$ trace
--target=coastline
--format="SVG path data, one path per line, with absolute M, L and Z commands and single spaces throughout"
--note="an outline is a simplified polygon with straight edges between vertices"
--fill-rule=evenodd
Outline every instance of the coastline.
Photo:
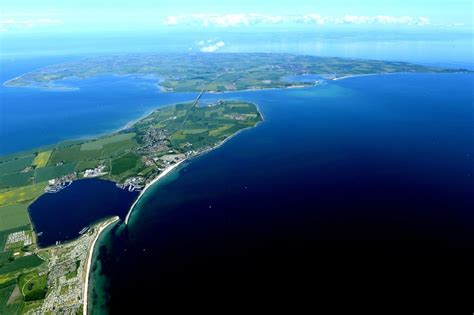
M 369 76 L 382 75 L 391 74 L 389 73 L 373 73 L 369 74 L 361 74 L 347 75 L 339 77 L 332 78 L 331 80 L 333 81 L 337 81 L 351 78 L 364 77 Z
M 83 315 L 87 315 L 88 313 L 88 299 L 89 287 L 90 269 L 91 269 L 93 253 L 95 248 L 95 245 L 99 237 L 105 229 L 120 219 L 117 215 L 110 220 L 105 222 L 105 224 L 99 224 L 98 228 L 99 228 L 98 232 L 90 246 L 86 265 L 85 279 L 83 291 Z
M 260 115 L 262 120 L 258 122 L 255 126 L 250 126 L 246 128 L 240 130 L 225 139 L 213 147 L 207 149 L 193 156 L 187 157 L 172 165 L 167 168 L 148 184 L 146 185 L 130 208 L 125 219 L 125 225 L 127 225 L 134 208 L 144 193 L 152 186 L 156 183 L 162 178 L 169 174 L 170 172 L 189 159 L 195 158 L 220 147 L 228 141 L 242 132 L 252 128 L 256 127 L 265 120 L 264 117 L 257 104 L 255 104 Z
M 186 158 L 168 167 L 162 172 L 154 179 L 148 184 L 145 187 L 140 193 L 136 200 L 135 201 L 130 208 L 125 219 L 125 225 L 128 225 L 128 222 L 132 212 L 135 206 L 138 202 L 144 193 L 152 186 L 162 178 L 164 177 L 174 169 L 176 168 L 182 163 L 188 159 Z

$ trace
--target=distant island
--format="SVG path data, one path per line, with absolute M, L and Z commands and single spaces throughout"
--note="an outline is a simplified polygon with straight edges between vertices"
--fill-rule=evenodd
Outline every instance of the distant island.
M 3 83 L 10 87 L 30 87 L 65 90 L 73 90 L 77 88 L 71 85 L 64 80 L 78 80 L 105 75 L 132 76 L 154 78 L 161 89 L 165 92 L 224 92 L 245 90 L 302 87 L 314 85 L 315 82 L 294 82 L 287 77 L 310 74 L 319 75 L 327 79 L 334 79 L 350 76 L 372 74 L 401 73 L 440 73 L 467 72 L 467 69 L 452 69 L 426 66 L 403 62 L 396 62 L 294 55 L 288 54 L 253 53 L 196 53 L 194 54 L 154 54 L 132 55 L 113 55 L 98 57 L 94 57 L 52 65 L 22 75 Z

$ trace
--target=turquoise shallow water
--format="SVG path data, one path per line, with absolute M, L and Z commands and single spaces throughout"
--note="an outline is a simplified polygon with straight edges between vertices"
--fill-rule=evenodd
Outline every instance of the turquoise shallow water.
M 465 74 L 437 75 L 417 74 L 362 77 L 333 82 L 315 88 L 232 93 L 221 95 L 206 95 L 204 99 L 235 98 L 256 102 L 266 119 L 257 128 L 245 131 L 215 150 L 190 161 L 169 178 L 150 189 L 137 205 L 129 225 L 101 242 L 102 274 L 94 274 L 105 284 L 95 305 L 103 305 L 101 310 L 114 313 L 126 310 L 147 312 L 150 306 L 146 301 L 152 301 L 155 311 L 244 308 L 258 306 L 269 309 L 278 308 L 277 300 L 286 305 L 312 306 L 318 288 L 324 288 L 323 296 L 367 295 L 381 300 L 397 292 L 395 288 L 402 286 L 407 300 L 423 303 L 455 295 L 460 307 L 469 304 L 472 291 L 463 289 L 473 281 L 471 269 L 474 262 L 473 166 L 474 146 L 472 89 L 474 76 Z

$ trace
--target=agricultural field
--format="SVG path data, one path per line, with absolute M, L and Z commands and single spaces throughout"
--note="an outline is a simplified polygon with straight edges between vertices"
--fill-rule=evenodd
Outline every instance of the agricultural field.
M 69 174 L 74 173 L 75 169 L 76 169 L 77 163 L 65 163 L 65 164 L 54 166 L 49 166 L 41 168 L 36 169 L 35 172 L 35 182 L 45 182 L 51 179 L 52 179 L 64 176 Z
M 11 281 L 0 285 L 0 314 L 18 314 L 22 308 L 23 302 L 19 289 L 15 281 Z
M 41 168 L 46 166 L 51 155 L 52 151 L 53 150 L 47 150 L 49 151 L 39 152 L 37 155 L 34 159 L 32 163 L 36 168 Z
M 176 153 L 185 153 L 191 151 L 199 151 L 219 143 L 239 130 L 253 126 L 262 119 L 255 105 L 245 102 L 233 101 L 231 102 L 220 102 L 202 107 L 196 106 L 192 103 L 180 104 L 175 105 L 156 111 L 146 118 L 135 125 L 134 128 L 142 142 L 148 128 L 156 128 L 165 130 L 169 135 L 170 149 Z
M 29 224 L 29 217 L 27 211 L 28 203 L 15 203 L 17 204 L 12 204 L 0 206 L 0 230 L 5 230 L 24 225 Z
M 92 141 L 83 143 L 81 146 L 80 150 L 82 151 L 95 150 L 101 150 L 103 149 L 105 145 L 116 143 L 132 139 L 135 135 L 134 133 L 126 133 L 124 134 L 119 134 L 108 137 L 102 138 Z
M 28 167 L 32 164 L 35 157 L 33 154 L 25 156 L 16 158 L 0 163 L 0 174 L 8 174 L 21 171 Z
M 11 204 L 20 203 L 33 200 L 35 199 L 43 193 L 44 193 L 44 189 L 47 183 L 38 183 L 34 185 L 29 185 L 17 188 L 5 190 L 0 191 L 0 206 Z
M 141 157 L 138 155 L 132 153 L 128 153 L 116 159 L 111 162 L 111 175 L 119 180 L 123 178 L 128 176 L 132 176 L 139 173 L 143 168 L 144 170 L 144 165 L 141 161 Z
M 18 271 L 20 271 L 24 269 L 28 269 L 36 267 L 40 265 L 44 262 L 42 259 L 35 255 L 31 255 L 27 256 L 23 256 L 5 264 L 4 266 L 0 267 L 0 275 L 2 275 Z

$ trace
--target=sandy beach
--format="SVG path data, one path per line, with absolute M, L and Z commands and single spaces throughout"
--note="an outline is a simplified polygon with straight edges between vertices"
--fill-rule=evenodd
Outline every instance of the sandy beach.
M 192 158 L 202 155 L 212 150 L 216 149 L 228 141 L 242 132 L 248 129 L 257 127 L 260 123 L 264 121 L 264 116 L 259 110 L 260 116 L 261 114 L 262 121 L 257 123 L 255 126 L 242 129 L 231 135 L 215 146 L 203 151 L 198 154 L 188 157 L 168 167 L 147 185 L 145 187 L 140 193 L 140 194 L 130 208 L 129 213 L 128 211 L 125 221 L 126 226 L 129 221 L 132 212 L 135 206 L 138 202 L 142 196 L 150 187 L 168 174 L 180 165 L 185 161 Z M 258 110 L 258 105 L 256 105 L 256 106 Z
M 112 218 L 112 219 L 100 224 L 99 229 L 90 247 L 86 264 L 86 271 L 85 276 L 86 276 L 84 284 L 84 289 L 83 298 L 84 302 L 83 307 L 83 315 L 87 315 L 88 305 L 88 298 L 90 271 L 92 263 L 92 259 L 95 246 L 96 243 L 98 239 L 101 234 L 107 227 L 116 222 L 120 219 L 116 216 Z
M 140 193 L 140 194 L 130 208 L 129 212 L 128 212 L 125 220 L 125 224 L 127 225 L 131 214 L 135 206 L 140 199 L 143 194 L 154 184 L 164 177 L 183 162 L 187 159 L 184 159 L 168 167 L 162 172 L 154 179 L 148 184 L 145 187 Z

